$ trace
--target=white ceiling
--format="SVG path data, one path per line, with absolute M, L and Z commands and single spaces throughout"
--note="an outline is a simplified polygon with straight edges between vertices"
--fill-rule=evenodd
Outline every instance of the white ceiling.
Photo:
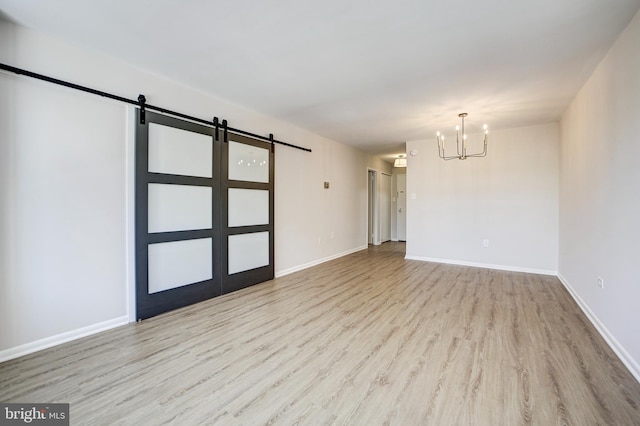
M 0 10 L 9 18 L 28 27 L 95 49 L 242 105 L 375 154 L 396 152 L 403 141 L 434 137 L 436 129 L 458 124 L 458 112 L 468 112 L 470 129 L 487 121 L 493 130 L 556 121 L 602 57 L 639 8 L 640 0 L 327 0 L 317 1 L 289 0 L 0 0 Z

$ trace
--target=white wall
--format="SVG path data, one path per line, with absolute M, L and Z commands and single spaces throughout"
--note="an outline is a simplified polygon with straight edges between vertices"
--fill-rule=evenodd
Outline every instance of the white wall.
M 129 318 L 128 286 L 132 276 L 132 145 L 128 107 L 117 102 L 7 73 L 0 73 L 0 232 L 0 360 L 8 358 L 126 322 Z M 150 103 L 205 118 L 216 116 L 228 119 L 231 126 L 262 134 L 274 133 L 277 139 L 311 148 L 314 152 L 309 153 L 281 146 L 276 147 L 275 221 L 276 273 L 280 274 L 366 247 L 366 167 L 384 167 L 379 160 L 346 146 L 319 136 L 121 62 L 0 20 L 0 62 L 135 99 L 139 93 L 144 93 Z M 322 189 L 324 180 L 332 182 L 329 190 Z
M 634 17 L 561 118 L 560 238 L 559 271 L 561 278 L 634 374 L 640 380 L 640 170 L 638 163 L 640 156 L 640 13 Z M 598 275 L 604 279 L 604 288 L 600 288 L 596 285 Z
M 417 156 L 408 155 L 407 183 L 407 258 L 448 262 L 497 268 L 554 274 L 557 270 L 558 238 L 558 206 L 559 128 L 556 123 L 491 132 L 487 157 L 445 161 L 438 158 L 436 139 L 407 142 L 407 152 L 418 150 Z M 481 141 L 481 135 L 469 135 L 470 141 Z M 482 247 L 485 239 L 489 239 L 489 248 Z
M 2 225 L 2 268 L 0 274 L 0 350 L 79 328 L 124 318 L 126 314 L 125 215 L 125 142 L 125 119 L 124 108 L 88 95 L 80 96 L 70 91 L 35 81 L 0 75 L 0 90 L 3 101 L 0 107 L 0 135 L 3 154 L 0 158 L 0 167 L 6 174 L 1 181 Z M 21 44 L 15 43 L 15 57 L 23 56 Z M 12 58 L 2 57 L 3 62 L 13 63 Z M 9 32 L 10 37 L 17 41 L 17 34 Z M 2 35 L 7 36 L 7 29 L 3 27 Z

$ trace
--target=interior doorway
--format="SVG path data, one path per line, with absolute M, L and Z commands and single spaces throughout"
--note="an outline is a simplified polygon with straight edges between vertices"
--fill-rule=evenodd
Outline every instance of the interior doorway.
M 367 242 L 369 245 L 376 244 L 377 238 L 376 227 L 377 229 L 377 215 L 375 207 L 377 203 L 377 172 L 374 170 L 368 170 L 368 179 L 367 177 L 368 185 L 368 221 Z
M 379 178 L 379 206 L 380 228 L 380 242 L 383 243 L 391 240 L 391 194 L 392 182 L 391 175 L 383 172 L 381 172 Z
M 398 241 L 406 241 L 406 174 L 396 174 L 396 207 L 395 211 L 396 223 L 396 232 Z
M 391 201 L 392 189 L 392 176 L 388 174 L 372 169 L 368 169 L 368 174 L 367 179 L 368 183 L 367 234 L 367 243 L 370 245 L 379 245 L 384 242 L 391 240 L 392 222 L 391 223 L 392 211 L 392 205 Z

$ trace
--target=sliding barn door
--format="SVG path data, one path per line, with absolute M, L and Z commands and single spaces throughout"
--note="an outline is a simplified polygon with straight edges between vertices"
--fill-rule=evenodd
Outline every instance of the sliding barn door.
M 245 137 L 231 134 L 228 142 L 222 145 L 222 225 L 223 255 L 222 266 L 223 270 L 222 289 L 223 293 L 237 290 L 273 278 L 274 274 L 274 190 L 274 156 L 270 144 Z
M 236 138 L 231 134 L 229 144 L 216 139 L 213 128 L 146 111 L 144 124 L 137 117 L 136 149 L 136 318 L 146 318 L 273 278 L 273 155 L 267 144 L 245 138 Z M 229 166 L 229 161 L 251 162 L 251 168 L 267 170 L 267 178 L 259 171 L 248 171 Z

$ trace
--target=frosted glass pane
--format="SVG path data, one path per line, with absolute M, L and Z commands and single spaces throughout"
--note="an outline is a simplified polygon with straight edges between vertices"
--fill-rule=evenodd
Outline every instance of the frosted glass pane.
M 229 274 L 232 274 L 269 265 L 269 232 L 262 232 L 228 236 L 228 264 Z
M 150 294 L 207 280 L 213 278 L 212 259 L 212 238 L 152 244 L 148 245 L 148 268 L 149 294 Z
M 269 224 L 269 190 L 255 190 L 249 189 L 229 188 L 228 193 L 228 227 L 259 225 Z
M 212 159 L 213 141 L 211 136 L 161 125 L 154 123 L 149 123 L 149 172 L 204 177 L 212 178 Z
M 229 151 L 228 179 L 233 180 L 268 183 L 269 181 L 269 150 L 245 144 L 229 141 L 228 153 Z
M 212 228 L 212 187 L 160 184 L 148 184 L 148 232 L 164 232 Z

